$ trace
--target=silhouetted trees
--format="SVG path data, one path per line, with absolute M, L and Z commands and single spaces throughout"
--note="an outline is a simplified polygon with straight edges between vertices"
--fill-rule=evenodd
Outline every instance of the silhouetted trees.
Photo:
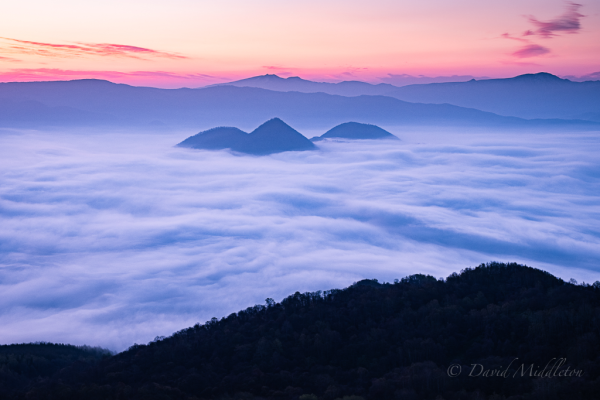
M 5 398 L 25 392 L 38 383 L 48 381 L 64 368 L 73 368 L 82 365 L 87 369 L 101 359 L 113 355 L 110 351 L 98 347 L 80 346 L 40 342 L 36 343 L 5 345 L 0 345 L 0 398 Z

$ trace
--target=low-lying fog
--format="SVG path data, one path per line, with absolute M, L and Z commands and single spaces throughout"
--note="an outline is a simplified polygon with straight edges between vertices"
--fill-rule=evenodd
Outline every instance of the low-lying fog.
M 265 157 L 237 156 L 224 151 L 214 152 L 174 148 L 174 144 L 197 132 L 160 133 L 0 132 L 0 341 L 4 343 L 44 341 L 97 345 L 119 350 L 215 317 L 219 318 L 272 297 L 278 301 L 292 293 L 345 287 L 365 277 L 388 281 L 421 272 L 443 278 L 455 271 L 489 261 L 515 261 L 552 272 L 566 280 L 573 278 L 590 283 L 600 278 L 600 133 L 518 133 L 437 131 L 390 129 L 403 141 L 320 142 L 321 151 L 284 153 Z

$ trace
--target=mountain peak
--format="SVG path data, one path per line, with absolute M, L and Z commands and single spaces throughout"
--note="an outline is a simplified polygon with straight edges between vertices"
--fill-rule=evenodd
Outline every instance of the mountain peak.
M 185 147 L 201 149 L 216 150 L 229 148 L 233 148 L 235 144 L 244 141 L 248 135 L 246 132 L 234 127 L 217 127 L 199 133 L 196 135 L 190 137 L 177 145 L 179 147 Z
M 249 134 L 250 141 L 245 145 L 244 152 L 258 155 L 275 153 L 285 151 L 292 151 L 313 150 L 317 148 L 313 143 L 300 133 L 291 127 L 279 118 L 272 118 L 261 125 Z
M 241 81 L 244 81 L 254 79 L 273 80 L 283 80 L 286 78 L 283 78 L 275 74 L 264 74 L 266 75 L 261 75 L 244 79 Z
M 263 127 L 272 127 L 270 126 L 277 127 L 286 127 L 292 129 L 291 127 L 278 117 L 275 117 L 265 122 L 258 127 L 257 130 Z
M 388 139 L 399 140 L 396 136 L 385 130 L 375 125 L 353 122 L 346 122 L 331 129 L 321 136 L 310 139 L 313 142 L 331 138 L 358 139 Z
M 536 81 L 565 81 L 565 79 L 563 79 L 555 75 L 545 72 L 540 72 L 538 73 L 523 74 L 515 77 L 513 79 L 521 80 Z

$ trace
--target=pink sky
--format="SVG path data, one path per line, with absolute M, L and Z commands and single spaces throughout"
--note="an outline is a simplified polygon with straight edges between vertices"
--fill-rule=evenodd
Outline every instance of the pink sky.
M 394 83 L 393 75 L 436 76 L 463 75 L 498 77 L 508 77 L 523 73 L 544 71 L 560 75 L 582 76 L 600 71 L 600 2 L 587 0 L 578 3 L 550 0 L 509 0 L 499 1 L 461 0 L 423 0 L 419 1 L 381 0 L 305 0 L 301 1 L 255 0 L 251 2 L 240 0 L 201 1 L 195 0 L 108 0 L 92 3 L 75 0 L 5 2 L 0 9 L 0 81 L 65 80 L 87 78 L 98 78 L 123 83 L 161 87 L 196 87 L 268 73 L 322 81 L 358 80 Z

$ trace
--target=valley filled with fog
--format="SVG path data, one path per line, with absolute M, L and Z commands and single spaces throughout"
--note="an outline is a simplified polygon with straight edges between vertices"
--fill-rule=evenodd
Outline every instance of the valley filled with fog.
M 320 141 L 318 151 L 288 152 L 263 157 L 235 155 L 227 151 L 206 151 L 172 147 L 195 132 L 104 132 L 80 130 L 46 132 L 10 130 L 0 131 L 0 293 L 1 336 L 4 343 L 44 341 L 97 345 L 120 350 L 216 317 L 220 318 L 271 297 L 278 301 L 292 293 L 345 287 L 365 277 L 389 281 L 419 272 L 443 278 L 455 271 L 489 261 L 513 261 L 544 269 L 562 278 L 588 282 L 597 281 L 600 268 L 600 135 L 596 132 L 542 132 L 407 128 L 385 127 L 401 141 Z M 309 137 L 324 133 L 301 131 Z

